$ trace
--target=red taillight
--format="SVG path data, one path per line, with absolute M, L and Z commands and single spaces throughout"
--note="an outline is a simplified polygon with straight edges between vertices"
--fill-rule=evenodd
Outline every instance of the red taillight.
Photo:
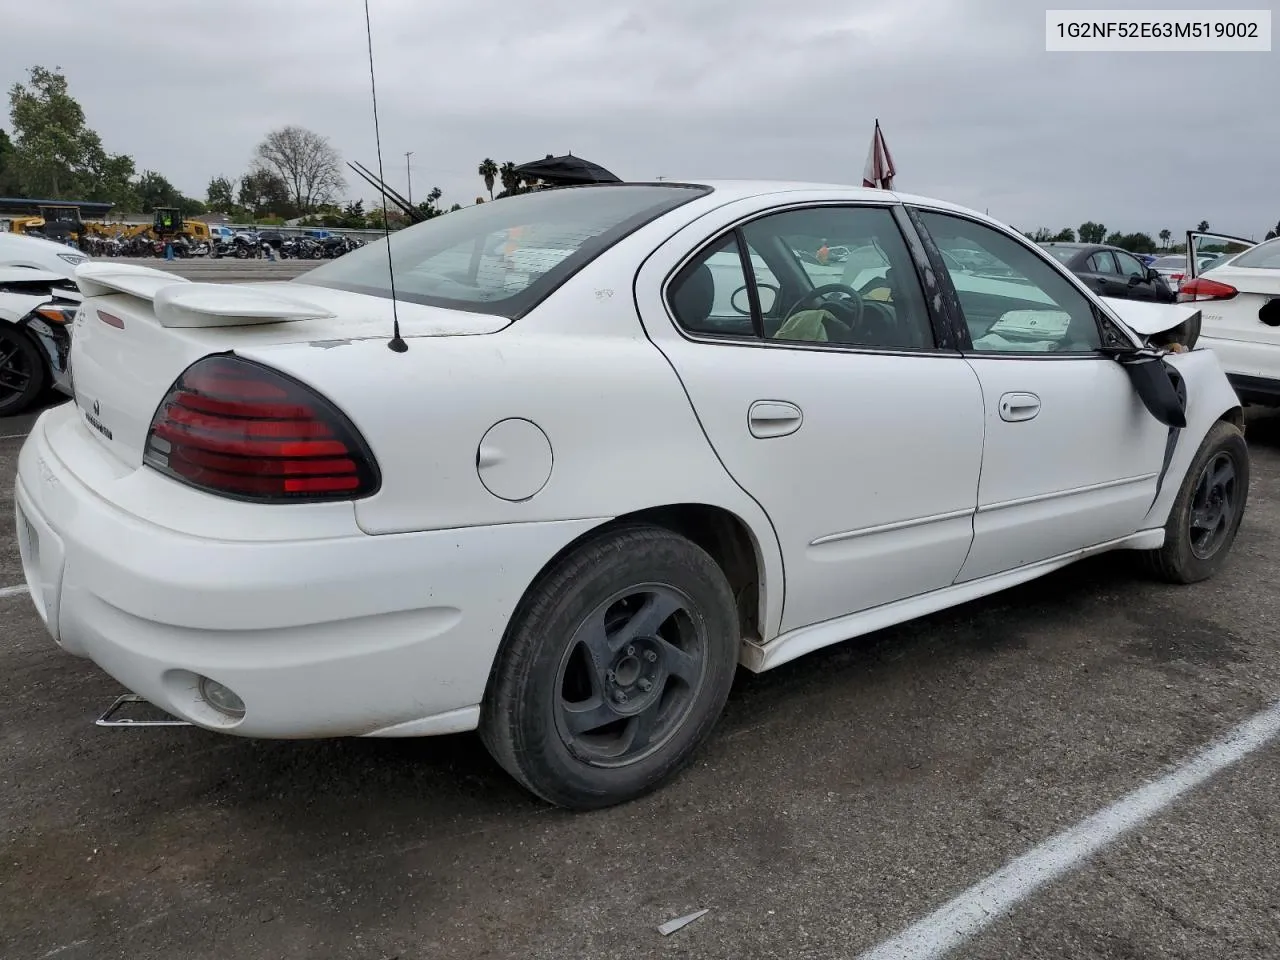
M 371 453 L 348 418 L 308 387 L 270 368 L 231 355 L 208 356 L 189 367 L 171 388 L 153 416 L 143 462 L 167 475 L 202 490 L 238 499 L 267 502 L 351 499 L 369 495 L 378 488 L 378 472 Z
M 1196 278 L 1184 282 L 1178 290 L 1178 302 L 1189 302 L 1207 300 L 1226 300 L 1237 296 L 1238 290 L 1230 285 L 1206 278 Z

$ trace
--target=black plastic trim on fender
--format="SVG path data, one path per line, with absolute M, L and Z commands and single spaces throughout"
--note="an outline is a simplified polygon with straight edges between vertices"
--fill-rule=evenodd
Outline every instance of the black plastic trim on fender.
M 1164 457 L 1160 473 L 1157 479 L 1156 490 L 1151 504 L 1153 507 L 1160 495 L 1182 431 L 1180 428 L 1172 426 L 1169 429 Z M 1185 382 L 1181 375 L 1171 369 L 1170 377 L 1174 384 L 1174 388 L 1184 412 L 1187 405 L 1187 391 Z

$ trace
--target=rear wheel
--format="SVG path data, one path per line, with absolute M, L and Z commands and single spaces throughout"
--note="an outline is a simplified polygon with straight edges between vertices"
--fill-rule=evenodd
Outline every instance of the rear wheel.
M 0 324 L 0 416 L 16 415 L 29 408 L 42 395 L 47 379 L 44 359 L 38 347 L 24 331 L 7 324 Z
M 526 788 L 553 804 L 583 811 L 624 802 L 650 792 L 680 769 L 709 734 L 725 704 L 736 668 L 739 636 L 734 599 L 725 576 L 712 557 L 691 541 L 661 528 L 633 527 L 604 534 L 587 542 L 554 565 L 522 602 L 507 633 L 483 709 L 480 734 L 495 759 Z
M 1246 442 L 1239 428 L 1227 421 L 1218 421 L 1209 432 L 1187 472 L 1166 524 L 1165 546 L 1146 554 L 1156 574 L 1169 582 L 1187 584 L 1213 577 L 1226 561 L 1242 520 L 1247 500 L 1250 475 L 1250 461 Z

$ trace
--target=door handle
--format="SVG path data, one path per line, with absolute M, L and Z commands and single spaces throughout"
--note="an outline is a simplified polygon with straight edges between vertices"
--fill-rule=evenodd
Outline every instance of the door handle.
M 751 435 L 760 439 L 788 435 L 798 431 L 803 421 L 803 414 L 799 407 L 786 401 L 773 401 L 759 400 L 751 405 L 748 416 L 748 425 Z
M 1036 395 L 1029 393 L 1006 393 L 1000 399 L 999 410 L 1002 420 L 1009 422 L 1020 422 L 1033 419 L 1038 415 L 1041 405 L 1040 399 Z

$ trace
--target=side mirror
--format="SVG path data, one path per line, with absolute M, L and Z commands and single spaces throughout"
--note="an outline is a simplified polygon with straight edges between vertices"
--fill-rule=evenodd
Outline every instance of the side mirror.
M 1161 275 L 1158 271 L 1148 268 L 1146 277 L 1148 281 L 1154 282 L 1161 279 Z
M 1159 354 L 1143 350 L 1115 354 L 1115 359 L 1123 365 L 1137 393 L 1150 413 L 1161 423 L 1172 428 L 1186 428 L 1185 403 L 1174 384 L 1172 372 Z

